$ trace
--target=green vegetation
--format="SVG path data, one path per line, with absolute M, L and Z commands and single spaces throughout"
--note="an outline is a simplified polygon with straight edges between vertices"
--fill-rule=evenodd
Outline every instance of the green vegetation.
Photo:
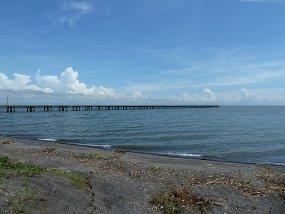
M 203 213 L 207 211 L 211 205 L 211 202 L 205 198 L 199 197 L 195 195 L 187 189 L 184 187 L 177 187 L 167 192 L 161 192 L 157 193 L 152 196 L 151 203 L 161 210 L 163 213 L 168 214 L 177 214 L 181 213 L 186 206 L 193 206 L 198 209 L 201 213 Z
M 0 191 L 3 187 L 4 188 L 3 178 L 1 176 L 0 178 Z M 0 213 L 1 214 L 1 211 Z
M 102 153 L 96 152 L 92 152 L 94 153 L 83 153 L 80 157 L 84 159 L 91 159 L 95 160 L 93 159 L 97 160 L 100 160 L 104 158 L 104 155 Z
M 7 196 L 7 206 L 9 207 L 9 211 L 14 214 L 25 213 L 34 213 L 30 206 L 32 202 L 36 201 L 39 194 L 38 188 L 32 187 L 28 184 L 30 177 L 43 173 L 54 176 L 59 176 L 64 177 L 70 180 L 72 187 L 80 189 L 90 188 L 91 185 L 90 180 L 88 177 L 69 171 L 65 171 L 61 169 L 50 169 L 30 164 L 20 162 L 11 160 L 6 156 L 0 156 L 0 188 L 4 188 L 4 179 L 8 180 L 9 177 L 20 176 L 25 179 L 26 179 L 25 184 L 15 190 L 4 190 L 8 193 Z M 39 213 L 46 213 L 42 209 Z
M 16 214 L 21 213 L 27 213 L 29 210 L 27 208 L 28 203 L 33 200 L 37 196 L 38 192 L 37 188 L 33 188 L 28 185 L 28 183 L 27 179 L 24 187 L 25 187 L 23 192 L 18 191 L 16 194 L 8 198 L 7 203 L 7 204 L 10 208 L 11 212 Z
M 67 178 L 71 180 L 71 183 L 74 188 L 83 189 L 91 186 L 90 181 L 88 177 L 79 174 L 73 173 L 75 172 L 66 171 L 59 169 L 51 169 L 47 171 L 53 175 L 58 176 L 62 176 Z
M 161 167 L 154 165 L 153 165 L 150 167 L 150 171 L 155 172 L 161 169 L 159 168 Z
M 66 171 L 59 169 L 49 169 L 42 167 L 30 164 L 20 162 L 12 161 L 6 156 L 0 156 L 0 178 L 3 177 L 18 176 L 22 175 L 27 176 L 32 176 L 37 175 L 41 173 L 48 173 L 52 175 L 65 177 L 71 180 L 71 183 L 74 188 L 77 188 L 82 189 L 90 186 L 90 182 L 88 178 L 88 177 L 68 171 Z
M 35 165 L 18 162 L 14 162 L 10 160 L 9 159 L 7 156 L 0 156 L 0 177 L 5 177 L 22 175 L 29 176 L 33 176 L 45 171 L 45 168 L 39 166 L 35 166 Z

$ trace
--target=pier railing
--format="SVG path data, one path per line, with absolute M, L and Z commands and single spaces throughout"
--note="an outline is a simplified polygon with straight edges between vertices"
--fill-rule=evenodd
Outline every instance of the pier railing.
M 220 106 L 218 105 L 7 105 L 1 105 L 0 109 L 6 109 L 7 112 L 16 112 L 16 109 L 23 109 L 27 111 L 27 112 L 44 111 L 42 112 L 58 111 L 62 112 L 69 111 L 91 111 L 112 110 L 145 110 L 166 109 L 180 109 L 201 108 L 216 108 Z

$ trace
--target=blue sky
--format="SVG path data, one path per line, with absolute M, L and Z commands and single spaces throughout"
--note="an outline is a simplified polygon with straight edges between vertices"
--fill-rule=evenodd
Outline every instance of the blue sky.
M 215 103 L 227 105 L 285 105 L 285 1 L 279 0 L 133 0 L 2 0 L 0 4 L 0 103 L 4 102 L 6 95 L 15 103 L 59 103 L 63 102 L 76 103 L 131 103 L 174 104 Z

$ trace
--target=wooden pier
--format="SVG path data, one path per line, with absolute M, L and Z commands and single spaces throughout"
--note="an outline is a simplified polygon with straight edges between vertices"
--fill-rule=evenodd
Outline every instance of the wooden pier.
M 0 109 L 6 109 L 7 112 L 16 112 L 16 109 L 23 109 L 27 111 L 28 112 L 37 112 L 35 111 L 43 112 L 47 112 L 58 111 L 62 112 L 69 111 L 93 111 L 114 110 L 146 110 L 167 109 L 180 109 L 201 108 L 216 108 L 220 106 L 218 105 L 7 105 L 1 105 Z

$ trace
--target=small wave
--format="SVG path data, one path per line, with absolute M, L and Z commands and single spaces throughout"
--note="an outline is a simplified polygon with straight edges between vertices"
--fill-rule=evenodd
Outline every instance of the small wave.
M 140 151 L 150 151 L 154 150 L 158 149 L 156 150 L 160 150 L 164 147 L 160 146 L 146 145 L 114 145 L 111 147 L 119 149 L 133 150 Z
M 112 148 L 112 145 L 105 144 L 107 145 L 92 145 L 92 147 L 105 148 Z
M 48 138 L 42 138 L 44 139 L 39 139 L 37 140 L 43 141 L 52 142 L 56 142 L 57 140 L 58 139 Z
M 209 158 L 222 158 L 223 156 L 219 154 L 206 154 L 208 155 L 204 155 L 204 157 Z
M 83 143 L 70 142 L 66 141 L 58 140 L 57 143 L 65 144 L 69 145 L 73 145 L 82 146 L 96 148 L 112 148 L 112 145 L 107 144 L 97 145 L 93 144 Z
M 175 156 L 186 157 L 198 157 L 196 158 L 201 157 L 204 155 L 198 154 L 184 153 L 173 153 L 170 152 L 166 153 L 160 153 L 163 154 Z

